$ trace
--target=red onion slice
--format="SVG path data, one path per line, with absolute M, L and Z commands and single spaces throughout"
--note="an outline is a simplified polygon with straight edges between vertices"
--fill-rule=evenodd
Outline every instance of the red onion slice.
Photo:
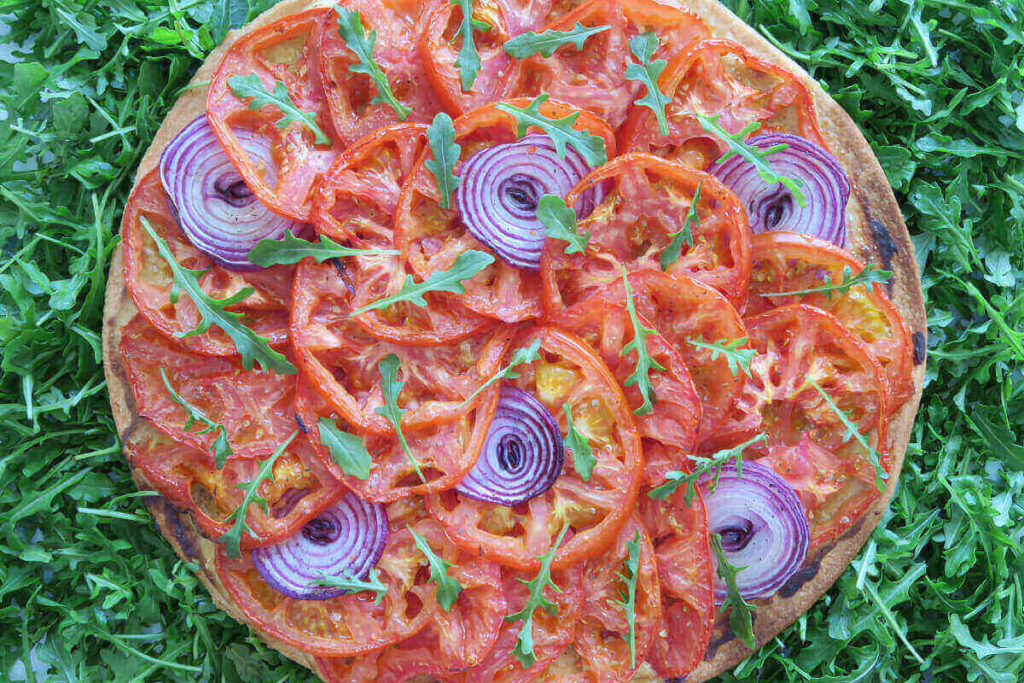
M 746 142 L 761 149 L 766 149 L 779 144 L 787 144 L 787 148 L 769 155 L 767 159 L 772 170 L 779 175 L 803 182 L 801 188 L 806 200 L 804 206 L 800 206 L 790 191 L 781 184 L 769 184 L 762 179 L 753 165 L 738 155 L 712 166 L 711 172 L 733 191 L 747 210 L 750 228 L 755 233 L 783 230 L 803 233 L 824 239 L 843 247 L 846 240 L 845 209 L 852 188 L 846 174 L 836 159 L 824 148 L 804 138 L 790 134 L 770 133 L 751 137 Z
M 205 116 L 201 115 L 186 126 L 165 148 L 160 158 L 160 177 L 172 211 L 183 233 L 196 248 L 224 267 L 233 270 L 255 270 L 260 268 L 248 260 L 247 254 L 262 239 L 280 239 L 290 229 L 297 234 L 306 226 L 273 213 L 257 199 L 225 154 Z M 235 134 L 257 164 L 262 164 L 269 184 L 274 185 L 277 167 L 272 158 L 268 139 L 240 128 Z
M 741 474 L 733 463 L 723 466 L 717 484 L 711 492 L 710 476 L 703 475 L 699 481 L 707 508 L 710 533 L 721 535 L 724 554 L 728 562 L 735 567 L 745 567 L 737 574 L 737 586 L 744 599 L 773 595 L 802 566 L 808 550 L 810 539 L 810 526 L 806 512 L 792 487 L 769 467 L 754 461 L 743 461 Z M 715 588 L 716 602 L 721 605 L 726 596 L 726 587 L 716 572 Z
M 461 494 L 481 501 L 512 507 L 536 497 L 549 489 L 562 471 L 564 456 L 562 436 L 556 420 L 549 410 L 532 394 L 516 387 L 503 385 L 500 390 L 498 405 L 478 461 L 455 489 Z
M 281 543 L 252 550 L 252 561 L 258 572 L 269 585 L 285 596 L 299 600 L 324 600 L 339 596 L 345 592 L 344 588 L 310 585 L 325 576 L 364 579 L 380 559 L 388 538 L 388 521 L 384 505 L 364 501 L 350 492 L 336 504 L 310 521 L 297 533 Z
M 459 170 L 460 183 L 455 192 L 455 203 L 464 224 L 472 234 L 513 267 L 537 271 L 540 267 L 540 259 L 545 237 L 544 227 L 536 216 L 537 203 L 544 194 L 553 194 L 564 197 L 575 184 L 590 171 L 590 167 L 575 148 L 567 147 L 564 159 L 559 157 L 550 138 L 543 134 L 530 134 L 515 142 L 498 144 L 478 152 L 464 162 Z M 577 206 L 577 212 L 582 218 L 589 214 L 601 199 L 601 187 L 595 187 L 593 191 L 583 196 Z

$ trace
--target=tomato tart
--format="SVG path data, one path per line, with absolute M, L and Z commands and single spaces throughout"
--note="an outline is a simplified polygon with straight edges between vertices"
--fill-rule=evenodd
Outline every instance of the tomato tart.
M 881 168 L 855 124 L 805 72 L 713 0 L 683 3 L 650 0 L 343 0 L 333 5 L 287 0 L 232 34 L 208 57 L 163 124 L 140 166 L 109 275 L 104 325 L 105 367 L 114 415 L 129 465 L 164 536 L 195 569 L 218 605 L 274 647 L 328 681 L 555 681 L 706 680 L 741 660 L 801 615 L 844 570 L 879 520 L 896 485 L 922 389 L 926 345 L 923 297 L 912 243 Z

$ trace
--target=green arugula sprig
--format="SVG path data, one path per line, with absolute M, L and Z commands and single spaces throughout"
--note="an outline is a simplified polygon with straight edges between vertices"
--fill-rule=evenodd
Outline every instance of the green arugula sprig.
M 567 422 L 567 432 L 563 440 L 564 447 L 572 451 L 574 458 L 574 469 L 583 481 L 590 481 L 596 462 L 589 440 L 576 430 L 573 420 L 571 406 L 564 402 L 563 407 Z
M 313 586 L 325 586 L 343 588 L 349 594 L 363 592 L 374 592 L 374 604 L 379 605 L 388 591 L 388 587 L 380 579 L 380 571 L 375 567 L 370 570 L 366 580 L 341 576 L 332 576 L 323 574 L 308 585 Z
M 401 417 L 408 409 L 398 407 L 398 398 L 404 383 L 398 380 L 397 375 L 400 365 L 400 360 L 396 354 L 390 353 L 379 361 L 378 368 L 381 376 L 380 385 L 385 402 L 384 405 L 375 409 L 376 413 L 386 418 L 395 430 L 401 446 L 422 482 L 426 483 L 425 477 L 418 462 L 412 453 L 400 423 Z
M 463 281 L 471 278 L 492 263 L 495 259 L 492 255 L 476 250 L 468 250 L 458 255 L 449 269 L 431 273 L 424 281 L 417 283 L 412 275 L 407 275 L 405 283 L 397 294 L 377 300 L 349 313 L 350 317 L 372 310 L 385 308 L 397 302 L 406 301 L 420 307 L 428 305 L 424 295 L 433 292 L 464 293 Z
M 809 374 L 806 379 L 817 391 L 829 407 L 840 420 L 847 430 L 843 436 L 843 442 L 847 443 L 852 439 L 856 440 L 865 450 L 875 470 L 875 483 L 877 490 L 881 492 L 885 490 L 889 474 L 880 462 L 880 455 L 877 450 L 872 447 L 867 439 L 861 432 L 857 425 L 851 420 L 850 415 L 839 408 L 832 398 Z M 883 419 L 880 415 L 878 419 Z
M 434 158 L 425 160 L 425 165 L 428 170 L 435 178 L 441 198 L 439 204 L 442 208 L 449 209 L 452 205 L 452 196 L 462 180 L 454 174 L 454 168 L 460 157 L 461 148 L 455 141 L 455 134 L 453 121 L 447 113 L 441 112 L 436 115 L 427 130 L 428 143 Z
M 461 87 L 464 92 L 471 91 L 481 65 L 481 59 L 475 44 L 474 31 L 488 32 L 492 27 L 487 23 L 473 18 L 473 0 L 451 0 L 452 4 L 461 8 L 462 18 L 456 37 L 461 36 L 463 40 L 455 65 L 459 70 Z
M 650 380 L 650 370 L 666 371 L 665 367 L 652 358 L 648 350 L 646 339 L 651 334 L 658 334 L 655 329 L 646 327 L 641 321 L 637 313 L 625 267 L 621 262 L 620 267 L 625 293 L 626 307 L 633 328 L 634 338 L 620 350 L 620 356 L 624 357 L 634 350 L 637 355 L 637 359 L 634 371 L 624 380 L 624 386 L 636 385 L 643 398 L 643 403 L 633 411 L 635 415 L 644 415 L 652 412 L 656 397 L 655 392 Z
M 553 194 L 545 194 L 538 200 L 536 215 L 544 227 L 546 236 L 550 238 L 567 242 L 563 252 L 568 255 L 575 253 L 585 253 L 590 239 L 591 234 L 589 230 L 582 235 L 578 232 L 576 211 L 566 205 L 563 198 Z
M 736 579 L 738 574 L 745 567 L 734 567 L 727 560 L 721 544 L 721 535 L 713 533 L 710 536 L 711 547 L 717 561 L 716 571 L 726 585 L 727 594 L 725 600 L 719 609 L 720 613 L 730 608 L 729 623 L 732 632 L 751 650 L 755 649 L 756 644 L 752 628 L 752 613 L 756 608 L 744 599 L 738 589 Z
M 693 232 L 693 227 L 699 227 L 700 223 L 698 209 L 703 183 L 703 179 L 697 185 L 693 198 L 682 226 L 680 230 L 669 235 L 672 239 L 669 244 L 662 251 L 659 258 L 661 269 L 666 270 L 678 261 L 684 242 L 688 247 L 692 247 L 694 243 Z
M 368 479 L 372 463 L 372 458 L 368 451 L 362 438 L 354 434 L 346 432 L 339 428 L 335 420 L 322 416 L 318 421 L 320 442 L 327 447 L 332 459 L 346 475 L 362 480 Z
M 318 242 L 311 242 L 296 236 L 288 230 L 282 239 L 261 239 L 247 255 L 248 261 L 265 268 L 274 265 L 297 263 L 307 257 L 311 257 L 318 263 L 323 263 L 326 259 L 355 256 L 380 256 L 401 254 L 397 250 L 377 249 L 359 249 L 341 245 L 324 235 L 320 235 Z
M 717 160 L 721 162 L 738 155 L 754 166 L 760 176 L 766 183 L 775 184 L 780 183 L 789 189 L 800 206 L 805 206 L 806 200 L 801 189 L 803 181 L 780 175 L 771 168 L 768 157 L 789 147 L 782 143 L 763 149 L 747 143 L 746 138 L 761 127 L 761 122 L 753 122 L 734 135 L 730 134 L 718 124 L 719 115 L 709 116 L 697 114 L 696 117 L 704 129 L 717 137 L 728 145 L 729 150 Z
M 889 281 L 892 275 L 892 271 L 884 270 L 873 264 L 869 264 L 866 268 L 862 268 L 855 276 L 849 266 L 844 266 L 842 270 L 842 281 L 838 283 L 832 283 L 812 288 L 780 292 L 760 293 L 759 296 L 766 297 L 779 297 L 823 293 L 830 301 L 833 293 L 844 294 L 855 286 L 863 286 L 868 287 L 874 283 L 884 283 Z
M 529 598 L 521 611 L 505 616 L 505 622 L 523 621 L 523 625 L 517 635 L 517 640 L 512 653 L 524 668 L 530 668 L 536 661 L 532 632 L 534 612 L 540 607 L 553 617 L 557 614 L 557 605 L 544 597 L 543 592 L 548 585 L 558 592 L 563 592 L 551 579 L 551 564 L 570 525 L 566 522 L 549 552 L 539 557 L 541 564 L 537 575 L 531 580 L 517 579 L 529 588 Z
M 407 529 L 412 535 L 415 545 L 425 557 L 429 566 L 431 579 L 437 586 L 436 597 L 438 604 L 443 608 L 445 612 L 449 612 L 461 593 L 463 588 L 456 578 L 450 575 L 448 571 L 453 565 L 436 554 L 424 538 L 417 534 L 410 525 L 406 524 Z
M 655 33 L 649 31 L 637 35 L 629 41 L 630 49 L 639 62 L 627 65 L 625 72 L 626 79 L 641 82 L 646 88 L 646 95 L 639 99 L 635 100 L 634 104 L 647 107 L 653 111 L 658 122 L 659 133 L 664 136 L 669 133 L 665 107 L 673 100 L 660 91 L 657 81 L 667 64 L 665 59 L 652 60 L 653 56 L 659 45 L 659 39 Z
M 365 32 L 360 12 L 334 5 L 334 9 L 338 16 L 338 33 L 352 52 L 358 57 L 359 61 L 348 66 L 350 72 L 368 75 L 378 91 L 377 95 L 370 100 L 371 104 L 387 104 L 394 110 L 400 120 L 404 121 L 411 112 L 411 108 L 401 103 L 392 91 L 386 75 L 374 59 L 373 52 L 377 37 L 377 31 Z
M 587 27 L 577 21 L 575 26 L 567 31 L 551 29 L 540 32 L 525 32 L 506 41 L 504 45 L 504 51 L 513 58 L 523 59 L 538 53 L 547 58 L 551 57 L 557 49 L 565 45 L 574 45 L 577 50 L 582 50 L 585 41 L 590 37 L 611 29 L 609 25 Z
M 227 438 L 226 430 L 223 425 L 211 419 L 200 410 L 189 403 L 171 385 L 163 367 L 159 371 L 165 387 L 173 402 L 177 403 L 186 411 L 187 417 L 185 424 L 182 428 L 183 432 L 187 432 L 198 423 L 205 426 L 193 434 L 200 435 L 216 432 L 216 436 L 212 442 L 210 451 L 218 469 L 224 468 L 227 458 L 233 456 L 233 450 Z
M 457 408 L 461 409 L 472 401 L 489 386 L 503 379 L 516 379 L 521 375 L 513 369 L 520 365 L 534 362 L 540 358 L 539 350 L 541 345 L 541 339 L 537 338 L 527 346 L 514 350 L 508 363 L 484 382 L 465 399 Z
M 228 557 L 235 558 L 240 556 L 240 546 L 243 533 L 248 530 L 254 538 L 258 538 L 248 526 L 248 512 L 251 505 L 257 505 L 269 514 L 268 502 L 258 492 L 261 485 L 266 481 L 273 482 L 274 478 L 273 468 L 275 463 L 300 433 L 296 430 L 280 444 L 268 458 L 261 463 L 254 478 L 248 482 L 236 484 L 237 488 L 245 492 L 242 502 L 228 515 L 227 521 L 233 521 L 233 525 L 230 530 L 221 536 L 218 541 L 225 544 Z
M 748 336 L 732 340 L 722 338 L 715 342 L 706 342 L 702 340 L 691 339 L 687 342 L 694 347 L 705 349 L 711 351 L 711 360 L 716 360 L 721 354 L 726 360 L 730 371 L 733 376 L 737 376 L 741 370 L 747 377 L 751 377 L 750 363 L 756 354 L 756 350 L 739 348 L 748 343 Z
M 620 605 L 626 613 L 628 624 L 628 630 L 624 638 L 629 646 L 631 667 L 636 667 L 636 596 L 639 571 L 640 554 L 642 545 L 640 532 L 638 529 L 634 538 L 626 543 L 628 554 L 623 563 L 625 572 L 615 572 L 624 585 L 619 594 L 621 599 L 615 603 Z
M 254 72 L 244 76 L 237 75 L 229 78 L 228 83 L 234 96 L 244 101 L 249 98 L 248 108 L 253 111 L 257 111 L 267 105 L 275 107 L 284 115 L 273 124 L 280 129 L 286 128 L 292 123 L 298 123 L 312 132 L 318 145 L 328 145 L 332 144 L 330 139 L 317 123 L 315 113 L 302 110 L 293 102 L 284 83 L 276 80 L 273 92 L 267 90 L 259 77 Z
M 695 462 L 693 471 L 685 472 L 676 470 L 667 472 L 665 476 L 666 481 L 648 492 L 650 498 L 663 501 L 676 492 L 680 486 L 684 486 L 684 502 L 688 507 L 692 504 L 700 478 L 705 475 L 710 475 L 709 492 L 713 492 L 717 486 L 722 467 L 730 461 L 735 461 L 738 476 L 742 476 L 742 454 L 748 448 L 758 443 L 767 442 L 766 434 L 759 434 L 747 441 L 731 448 L 722 449 L 707 457 L 688 455 L 689 459 Z
M 549 94 L 540 94 L 525 108 L 516 107 L 507 103 L 498 103 L 497 108 L 515 117 L 518 125 L 517 136 L 521 138 L 526 135 L 530 127 L 537 127 L 549 136 L 555 146 L 556 154 L 565 159 L 567 145 L 571 146 L 579 152 L 590 167 L 594 168 L 607 162 L 607 151 L 604 139 L 587 131 L 576 130 L 573 125 L 580 114 L 579 110 L 561 119 L 550 118 L 540 113 L 540 106 L 549 99 Z
M 297 374 L 297 369 L 284 355 L 270 348 L 269 341 L 239 321 L 243 315 L 239 312 L 227 310 L 228 307 L 242 302 L 255 291 L 253 287 L 245 287 L 233 295 L 224 299 L 216 299 L 208 295 L 199 284 L 199 279 L 206 271 L 187 268 L 178 263 L 165 240 L 156 233 L 145 216 L 140 216 L 140 223 L 156 244 L 159 255 L 169 266 L 173 276 L 173 282 L 169 297 L 170 303 L 176 303 L 183 291 L 191 299 L 200 315 L 200 321 L 195 329 L 176 336 L 187 337 L 205 333 L 215 324 L 222 329 L 232 341 L 240 353 L 243 366 L 246 370 L 252 370 L 255 361 L 264 369 L 281 374 Z

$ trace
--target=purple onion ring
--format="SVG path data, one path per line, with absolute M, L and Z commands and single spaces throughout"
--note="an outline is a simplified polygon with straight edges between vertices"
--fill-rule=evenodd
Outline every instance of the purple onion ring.
M 335 505 L 311 520 L 297 533 L 279 544 L 252 550 L 251 557 L 256 570 L 270 586 L 287 597 L 299 600 L 323 600 L 337 597 L 347 591 L 339 587 L 310 585 L 324 576 L 364 579 L 380 559 L 388 538 L 388 519 L 383 505 L 364 501 L 350 492 Z
M 800 206 L 789 189 L 780 184 L 769 184 L 762 179 L 753 165 L 737 155 L 723 162 L 714 164 L 710 171 L 735 193 L 747 212 L 751 230 L 755 233 L 783 230 L 803 233 L 824 239 L 842 247 L 846 241 L 845 208 L 850 195 L 851 187 L 846 174 L 836 159 L 824 148 L 804 138 L 789 134 L 770 133 L 751 137 L 746 142 L 763 150 L 779 144 L 787 144 L 787 148 L 771 154 L 767 159 L 772 170 L 779 175 L 797 180 L 802 183 L 801 190 L 805 197 L 805 206 Z
M 479 458 L 474 466 L 455 489 L 461 494 L 477 500 L 511 507 L 527 501 L 547 491 L 561 473 L 564 459 L 564 450 L 561 432 L 553 415 L 533 394 L 508 385 L 502 385 L 497 408 Z
M 710 533 L 721 535 L 724 556 L 731 565 L 744 568 L 737 574 L 737 586 L 744 599 L 773 595 L 802 566 L 809 547 L 810 527 L 806 512 L 798 496 L 788 483 L 769 467 L 754 461 L 743 461 L 741 475 L 733 463 L 723 466 L 716 487 L 710 492 L 712 478 L 705 474 L 699 481 L 707 507 Z M 726 587 L 716 572 L 715 593 L 717 603 L 721 604 L 726 596 Z
M 205 115 L 201 115 L 186 126 L 165 148 L 160 158 L 160 177 L 171 209 L 184 235 L 199 250 L 223 267 L 234 270 L 255 270 L 260 268 L 248 260 L 247 253 L 262 239 L 281 239 L 289 229 L 298 234 L 305 226 L 273 213 L 257 199 L 230 161 L 214 134 Z M 277 171 L 267 139 L 244 130 L 237 130 L 236 134 L 240 142 L 258 165 L 262 164 L 268 183 L 274 184 Z

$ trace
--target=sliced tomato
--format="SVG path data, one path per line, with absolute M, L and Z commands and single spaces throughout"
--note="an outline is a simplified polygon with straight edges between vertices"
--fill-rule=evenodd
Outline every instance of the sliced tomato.
M 660 482 L 668 470 L 690 469 L 686 454 L 693 452 L 701 417 L 701 405 L 685 361 L 668 341 L 658 333 L 646 336 L 647 353 L 663 370 L 652 369 L 648 373 L 655 396 L 652 411 L 635 417 L 643 442 L 645 483 Z M 615 303 L 608 299 L 587 299 L 573 306 L 551 319 L 552 324 L 579 337 L 593 348 L 607 365 L 623 388 L 630 408 L 636 413 L 645 400 L 635 384 L 625 385 L 637 368 L 637 351 L 625 351 L 626 346 L 634 341 L 635 334 L 625 303 Z M 641 325 L 654 329 L 648 321 L 642 320 Z
M 703 128 L 695 115 L 718 116 L 717 123 L 730 134 L 738 133 L 751 123 L 762 124 L 753 134 L 775 132 L 795 134 L 825 147 L 818 125 L 813 96 L 800 77 L 777 65 L 761 59 L 741 44 L 730 40 L 715 38 L 698 41 L 671 60 L 659 80 L 661 89 L 672 101 L 665 107 L 670 134 L 661 136 L 654 113 L 646 107 L 634 106 L 622 132 L 623 147 L 629 151 L 642 151 L 677 160 L 692 168 L 705 169 L 729 149 L 726 144 Z
M 327 683 L 403 683 L 418 676 L 441 677 L 446 680 L 444 667 L 438 656 L 439 648 L 438 636 L 434 627 L 428 625 L 411 637 L 373 652 L 352 657 L 336 658 L 316 657 L 316 673 Z
M 548 491 L 514 508 L 476 501 L 451 490 L 427 497 L 430 512 L 443 523 L 450 538 L 467 550 L 510 567 L 535 571 L 540 567 L 539 555 L 549 552 L 564 526 L 569 526 L 552 565 L 559 569 L 600 553 L 612 544 L 634 505 L 642 471 L 639 434 L 621 389 L 608 368 L 583 341 L 551 326 L 531 332 L 514 345 L 520 347 L 540 338 L 541 359 L 516 369 L 520 376 L 507 382 L 536 396 L 555 418 L 564 434 L 566 423 L 563 405 L 571 407 L 575 429 L 589 441 L 596 461 L 591 477 L 585 482 L 577 472 L 572 457 L 567 454 L 561 474 Z
M 137 316 L 122 329 L 119 349 L 133 394 L 135 412 L 152 423 L 155 428 L 179 442 L 208 452 L 217 434 L 212 431 L 200 435 L 204 425 L 198 424 L 187 430 L 183 429 L 189 417 L 187 411 L 173 399 L 164 384 L 160 371 L 164 371 L 172 388 L 192 406 L 224 427 L 235 458 L 251 458 L 270 455 L 295 429 L 293 408 L 295 376 L 244 370 L 239 359 L 198 355 L 190 352 L 170 339 L 159 334 L 141 316 Z
M 571 30 L 577 22 L 589 27 L 607 25 L 611 29 L 587 38 L 581 51 L 572 46 L 562 47 L 550 59 L 539 55 L 523 60 L 514 75 L 519 81 L 509 88 L 518 95 L 535 95 L 545 91 L 554 98 L 595 113 L 617 129 L 625 120 L 633 102 L 644 95 L 644 86 L 638 81 L 626 79 L 626 66 L 636 61 L 629 47 L 629 40 L 646 31 L 654 31 L 661 44 L 653 56 L 658 59 L 670 59 L 681 52 L 692 40 L 708 35 L 709 30 L 706 24 L 693 13 L 653 0 L 590 0 L 573 11 L 554 20 L 544 29 Z
M 580 234 L 591 233 L 586 254 L 564 254 L 565 242 L 548 239 L 542 253 L 541 270 L 546 306 L 549 312 L 582 299 L 621 277 L 620 263 L 630 271 L 663 270 L 672 275 L 687 275 L 720 290 L 736 308 L 741 308 L 747 296 L 750 261 L 750 233 L 745 212 L 733 193 L 714 177 L 650 155 L 631 154 L 621 156 L 592 172 L 578 183 L 565 199 L 569 205 L 574 205 L 586 191 L 601 185 L 607 194 L 587 218 L 579 222 Z M 697 209 L 698 220 L 686 225 L 692 237 L 692 246 L 682 240 L 679 257 L 662 268 L 663 255 L 673 241 L 673 235 L 682 231 L 698 185 L 701 189 Z
M 384 74 L 395 97 L 411 110 L 405 120 L 409 123 L 429 122 L 442 107 L 426 77 L 426 71 L 417 47 L 424 25 L 423 19 L 440 0 L 421 2 L 381 2 L 373 0 L 343 0 L 342 7 L 359 13 L 366 33 L 376 32 L 376 40 L 373 46 L 373 59 Z M 372 101 L 380 95 L 369 74 L 352 72 L 351 67 L 360 65 L 359 59 L 339 33 L 337 12 L 331 11 L 325 15 L 317 46 L 319 72 L 331 118 L 340 140 L 347 145 L 385 126 L 399 122 L 398 113 L 388 103 Z
M 396 243 L 418 277 L 424 279 L 436 271 L 449 269 L 459 255 L 471 249 L 490 252 L 489 248 L 473 236 L 461 221 L 456 208 L 442 209 L 435 178 L 424 164 L 433 157 L 428 148 L 422 155 L 403 188 L 395 220 Z M 541 315 L 541 282 L 538 273 L 513 267 L 497 256 L 495 262 L 464 283 L 466 292 L 457 298 L 463 305 L 481 314 L 507 322 L 517 322 Z M 517 124 L 515 118 L 491 104 L 468 113 L 455 121 L 456 142 L 462 147 L 461 161 L 488 147 L 517 140 Z M 614 135 L 605 123 L 585 112 L 580 112 L 573 127 L 603 137 L 610 155 L 614 155 Z M 539 108 L 544 116 L 561 118 L 577 111 L 567 105 L 549 100 Z M 513 106 L 526 107 L 528 100 L 511 100 Z
M 546 25 L 566 14 L 583 4 L 585 0 L 501 0 L 501 5 L 504 10 L 504 15 L 507 19 L 509 36 L 513 37 L 528 31 L 539 31 Z
M 216 556 L 216 570 L 228 593 L 249 624 L 265 634 L 317 657 L 344 657 L 370 652 L 406 639 L 429 625 L 437 625 L 439 659 L 465 666 L 481 660 L 495 640 L 506 607 L 500 585 L 500 570 L 496 565 L 463 553 L 447 541 L 439 526 L 424 515 L 420 499 L 407 499 L 388 505 L 390 534 L 378 567 L 380 580 L 388 587 L 379 606 L 368 593 L 349 594 L 326 600 L 297 600 L 284 596 L 266 583 L 254 567 L 249 553 L 232 560 L 219 545 Z M 445 613 L 436 600 L 436 584 L 431 581 L 426 559 L 416 547 L 407 524 L 428 542 L 434 552 L 452 565 L 449 571 L 463 589 L 451 612 Z
M 756 235 L 752 241 L 751 293 L 745 314 L 753 315 L 782 306 L 799 303 L 815 306 L 829 312 L 853 334 L 882 366 L 885 384 L 889 393 L 888 409 L 893 412 L 914 393 L 912 353 L 909 330 L 905 321 L 879 284 L 853 287 L 844 292 L 836 292 L 769 296 L 765 295 L 809 289 L 842 282 L 847 268 L 854 275 L 864 269 L 865 264 L 845 250 L 826 241 L 803 234 L 779 231 Z
M 313 189 L 319 177 L 328 169 L 341 147 L 340 143 L 317 144 L 315 133 L 302 123 L 294 122 L 278 127 L 285 115 L 277 106 L 268 104 L 253 112 L 249 107 L 249 98 L 235 97 L 229 79 L 256 74 L 267 92 L 274 92 L 277 83 L 283 84 L 291 101 L 299 110 L 315 114 L 317 126 L 329 137 L 337 137 L 331 122 L 318 68 L 317 44 L 322 25 L 331 9 L 319 8 L 287 15 L 279 20 L 238 37 L 230 45 L 211 80 L 207 98 L 207 115 L 216 136 L 244 181 L 262 203 L 279 214 L 298 220 L 308 220 L 310 213 Z M 242 130 L 246 137 L 253 136 L 269 148 L 269 161 L 254 156 L 244 148 L 239 135 Z
M 881 368 L 860 343 L 830 314 L 809 305 L 796 304 L 774 309 L 745 320 L 753 348 L 758 352 L 750 363 L 752 377 L 748 379 L 733 410 L 711 438 L 700 447 L 705 450 L 739 443 L 760 433 L 767 434 L 767 445 L 755 447 L 753 452 L 767 455 L 765 461 L 794 487 L 808 512 L 812 529 L 812 548 L 843 533 L 878 495 L 870 453 L 848 434 L 848 426 L 811 383 L 813 379 L 879 454 L 880 464 L 888 470 L 886 400 Z
M 206 355 L 229 356 L 238 354 L 237 346 L 217 327 L 197 336 L 179 337 L 199 326 L 201 318 L 192 300 L 186 294 L 172 304 L 170 295 L 174 282 L 170 268 L 158 252 L 156 244 L 142 226 L 141 219 L 145 218 L 156 233 L 165 241 L 178 262 L 186 268 L 206 271 L 198 280 L 206 293 L 215 298 L 226 298 L 247 287 L 254 287 L 253 294 L 228 309 L 243 314 L 242 322 L 275 345 L 285 342 L 288 336 L 288 312 L 294 266 L 273 266 L 265 270 L 241 272 L 229 270 L 215 264 L 210 258 L 193 247 L 180 230 L 167 202 L 157 168 L 138 181 L 125 208 L 121 227 L 126 285 L 134 303 L 146 320 L 164 335 L 176 338 L 191 351 Z
M 662 602 L 655 552 L 650 538 L 635 515 L 620 531 L 615 543 L 609 551 L 584 563 L 584 607 L 575 642 L 587 679 L 601 683 L 625 683 L 632 680 L 661 626 Z M 634 646 L 632 652 L 629 643 L 630 621 L 621 603 L 629 588 L 622 577 L 629 575 L 625 563 L 631 556 L 627 543 L 640 541 L 639 563 L 636 575 L 634 616 L 632 626 L 634 630 Z

